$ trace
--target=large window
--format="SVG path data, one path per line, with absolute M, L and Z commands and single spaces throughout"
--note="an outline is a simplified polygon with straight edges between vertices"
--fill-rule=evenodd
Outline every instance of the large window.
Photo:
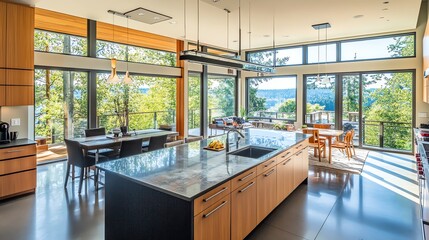
M 188 130 L 189 128 L 188 135 L 201 136 L 201 123 L 200 125 L 201 117 L 201 96 L 200 92 L 201 86 L 201 73 L 190 73 L 188 79 Z
M 247 93 L 248 117 L 260 118 L 286 119 L 296 121 L 296 76 L 281 76 L 279 77 L 247 78 Z
M 236 111 L 235 106 L 235 97 L 236 79 L 235 77 L 216 75 L 209 75 L 208 78 L 208 118 L 210 122 L 214 118 L 234 116 Z
M 34 32 L 34 47 L 35 51 L 58 53 L 75 55 L 86 56 L 87 54 L 87 39 L 83 37 L 76 36 L 46 31 L 36 29 Z
M 158 50 L 149 49 L 135 46 L 130 46 L 122 44 L 110 42 L 105 41 L 97 40 L 97 58 L 116 58 L 117 60 L 134 62 L 160 65 L 171 66 L 176 66 L 176 53 Z
M 266 50 L 268 51 L 263 51 L 251 52 L 247 54 L 247 61 L 254 63 L 263 65 L 268 66 L 274 66 L 274 51 L 272 50 Z
M 415 42 L 414 35 L 405 35 L 407 36 L 402 36 L 386 37 L 352 41 L 341 42 L 341 61 L 365 60 L 370 59 L 396 58 L 403 57 L 408 57 L 415 56 Z
M 276 66 L 296 65 L 299 65 L 303 63 L 303 47 L 295 47 L 291 48 L 279 49 L 276 52 Z
M 305 119 L 305 123 L 311 124 L 318 123 L 323 123 L 328 124 L 335 125 L 336 115 L 336 93 L 335 95 L 336 87 L 336 76 L 328 74 L 329 75 L 322 75 L 318 76 L 316 75 L 306 76 L 306 82 L 305 80 L 306 87 L 306 98 Z
M 336 46 L 335 42 L 330 44 L 326 44 L 314 45 L 308 47 L 308 54 L 307 61 L 309 64 L 320 63 L 330 62 L 334 62 L 337 60 L 336 57 Z
M 176 78 L 149 77 L 132 75 L 133 83 L 128 85 L 122 83 L 114 84 L 107 83 L 108 73 L 101 73 L 97 75 L 97 120 L 98 126 L 106 127 L 107 130 L 120 127 L 121 125 L 125 125 L 127 120 L 130 129 L 142 129 L 157 128 L 161 125 L 174 125 L 176 117 L 175 113 L 176 105 Z

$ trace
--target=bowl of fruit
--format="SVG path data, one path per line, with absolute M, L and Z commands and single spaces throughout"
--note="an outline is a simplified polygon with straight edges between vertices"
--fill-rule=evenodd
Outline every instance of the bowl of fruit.
M 225 149 L 224 143 L 219 140 L 213 140 L 213 142 L 212 140 L 206 148 L 205 146 L 205 149 L 210 150 L 217 151 L 221 151 Z

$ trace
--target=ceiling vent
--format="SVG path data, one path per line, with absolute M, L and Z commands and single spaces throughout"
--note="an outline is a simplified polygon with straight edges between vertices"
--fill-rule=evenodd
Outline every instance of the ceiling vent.
M 165 15 L 140 7 L 130 11 L 123 13 L 111 10 L 107 11 L 110 13 L 121 16 L 130 18 L 130 19 L 148 24 L 153 24 L 161 22 L 172 19 L 172 17 Z

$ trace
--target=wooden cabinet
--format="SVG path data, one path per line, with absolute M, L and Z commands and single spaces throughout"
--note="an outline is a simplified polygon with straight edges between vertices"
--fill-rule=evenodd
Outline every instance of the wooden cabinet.
M 294 164 L 295 162 L 293 156 L 290 156 L 289 158 L 281 162 L 277 165 L 277 204 L 279 204 L 295 189 L 294 182 L 294 168 L 295 170 Z
M 232 190 L 234 190 L 243 185 L 249 181 L 256 177 L 256 167 L 251 169 L 250 169 L 242 173 L 238 176 L 231 180 L 231 186 Z
M 25 69 L 34 70 L 34 8 L 22 5 L 8 3 L 6 11 L 6 68 Z
M 6 72 L 6 85 L 14 85 L 29 86 L 33 86 L 34 84 L 34 71 L 32 70 L 21 70 L 11 69 L 7 69 Z
M 231 230 L 230 222 L 230 196 L 229 194 L 223 198 L 212 205 L 194 217 L 194 240 L 225 240 L 230 239 L 230 228 Z M 168 229 L 165 230 L 168 231 Z
M 34 86 L 12 86 L 6 85 L 5 88 L 5 105 L 8 106 L 33 105 L 34 105 Z
M 256 227 L 257 223 L 257 191 L 256 178 L 252 178 L 252 179 L 231 193 L 231 239 L 236 240 L 242 240 Z
M 303 180 L 307 179 L 308 178 L 309 162 L 308 150 L 308 146 L 306 145 L 304 149 L 302 151 L 302 176 Z
M 36 145 L 34 144 L 22 146 L 6 148 L 0 149 L 0 199 L 34 191 L 36 187 Z
M 194 200 L 194 216 L 195 216 L 209 207 L 224 197 L 230 194 L 231 187 L 230 186 L 230 181 L 227 182 L 221 185 L 206 193 Z
M 262 163 L 257 166 L 257 175 L 259 175 L 264 172 L 268 169 L 269 169 L 275 166 L 277 162 L 277 157 L 274 157 Z
M 270 169 L 269 169 L 257 177 L 257 223 L 260 223 L 277 205 L 277 188 L 276 184 L 277 180 L 277 170 L 275 165 Z
M 7 4 L 4 2 L 0 2 L 0 68 L 5 68 L 6 66 L 6 31 L 7 33 L 6 26 L 6 14 Z M 1 85 L 1 80 L 0 83 Z
M 0 106 L 2 106 L 6 105 L 6 95 L 5 97 L 6 93 L 6 86 L 4 86 L 0 85 Z

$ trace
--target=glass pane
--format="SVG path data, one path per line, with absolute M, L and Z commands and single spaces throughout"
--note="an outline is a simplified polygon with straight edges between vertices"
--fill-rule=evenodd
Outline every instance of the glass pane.
M 82 37 L 75 36 L 64 34 L 45 31 L 39 30 L 34 30 L 34 47 L 35 51 L 39 51 L 48 52 L 68 54 L 86 56 L 87 54 L 87 39 Z
M 156 50 L 132 46 L 128 46 L 128 61 L 133 62 L 144 63 L 160 65 L 171 66 L 175 66 L 176 64 L 176 53 Z
M 335 93 L 335 89 L 336 75 L 320 75 L 320 77 L 314 76 L 306 76 L 306 102 L 307 104 L 306 108 L 305 123 L 313 124 L 316 123 L 327 123 L 335 125 L 335 118 L 336 113 L 335 104 L 336 100 Z
M 343 42 L 341 44 L 341 60 L 344 61 L 358 60 L 369 59 L 390 58 L 407 57 L 415 55 L 414 48 L 414 35 L 407 36 L 387 37 L 383 38 L 371 39 L 357 41 Z
M 208 118 L 211 123 L 215 118 L 229 117 L 235 115 L 235 77 L 224 76 L 208 75 Z
M 284 77 L 258 78 L 249 78 L 247 83 L 248 85 L 248 117 L 263 118 L 286 119 L 296 121 L 296 76 L 286 76 Z
M 269 51 L 264 51 L 252 52 L 247 54 L 247 60 L 250 62 L 263 65 L 269 66 L 273 66 L 274 62 L 274 52 L 271 50 L 267 50 Z
M 326 50 L 326 44 L 314 45 L 308 47 L 308 62 L 309 64 L 316 63 L 335 62 L 336 60 L 336 43 L 332 43 L 327 45 L 327 53 Z
M 108 58 L 108 59 L 112 58 L 116 58 L 117 60 L 126 61 L 126 54 L 127 48 L 126 50 L 126 45 L 110 42 L 105 41 L 97 40 L 97 55 L 96 53 L 97 58 Z
M 386 73 L 362 74 L 363 88 L 362 104 L 363 110 L 363 135 L 362 137 L 364 145 L 401 150 L 406 150 L 410 151 L 412 148 L 412 117 L 413 113 L 412 94 L 412 90 L 413 74 L 409 72 L 403 72 L 399 73 Z
M 176 78 L 151 77 L 132 75 L 133 83 L 128 85 L 122 83 L 114 84 L 107 83 L 108 73 L 101 73 L 97 75 L 97 120 L 98 126 L 105 127 L 109 131 L 117 127 L 128 125 L 130 130 L 137 130 L 153 128 L 159 128 L 160 125 L 169 125 L 174 127 L 176 118 Z M 119 78 L 124 78 L 120 74 Z
M 359 98 L 360 94 L 359 91 L 360 87 L 359 82 L 359 74 L 355 74 L 351 75 L 346 75 L 342 76 L 343 99 L 342 106 L 343 109 L 342 114 L 343 123 L 342 127 L 344 131 L 348 131 L 354 129 L 355 131 L 354 144 L 357 145 L 359 144 Z
M 298 48 L 294 48 L 280 49 L 276 51 L 276 66 L 294 65 L 298 65 L 303 63 L 303 52 L 302 47 L 296 47 Z
M 47 140 L 49 150 L 38 155 L 38 161 L 45 161 L 64 158 L 66 157 L 65 148 L 63 144 L 65 138 L 82 137 L 87 126 L 87 72 L 77 72 L 40 69 L 35 69 L 35 136 L 38 138 L 43 138 Z
M 188 120 L 188 129 L 189 129 L 188 133 L 189 135 L 200 136 L 201 134 L 200 130 L 200 126 L 201 106 L 200 108 L 201 100 L 200 88 L 201 80 L 201 75 L 198 73 L 190 73 L 188 79 L 188 95 L 189 99 Z

